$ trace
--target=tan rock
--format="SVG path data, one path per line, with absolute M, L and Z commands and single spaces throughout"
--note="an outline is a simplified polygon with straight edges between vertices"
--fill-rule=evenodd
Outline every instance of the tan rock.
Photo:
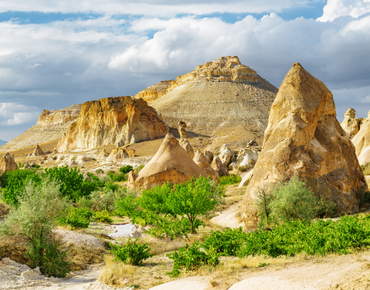
M 28 160 L 24 166 L 24 169 L 28 169 L 32 168 L 30 164 L 28 162 Z
M 157 152 L 151 160 L 139 173 L 135 181 L 135 188 L 138 190 L 145 189 L 162 184 L 166 182 L 170 182 L 176 184 L 185 182 L 189 180 L 193 177 L 198 177 L 200 176 L 207 177 L 207 174 L 192 160 L 188 154 L 179 144 L 176 138 L 172 134 L 168 133 L 164 139 L 162 144 Z
M 30 156 L 33 157 L 35 157 L 40 156 L 45 154 L 39 145 L 37 144 L 34 150 Z
M 351 138 L 357 134 L 360 129 L 360 126 L 362 119 L 358 118 L 355 118 L 356 112 L 353 108 L 349 108 L 345 114 L 343 122 L 342 121 L 341 125 L 343 129 L 346 133 L 349 138 Z
M 129 146 L 130 145 L 126 145 L 121 148 L 125 151 L 125 154 L 129 157 L 135 157 L 135 150 L 133 149 L 128 148 Z
M 226 144 L 222 144 L 224 145 L 220 148 L 220 152 L 219 157 L 222 163 L 227 167 L 231 162 L 232 158 L 234 154 L 234 151 L 230 149 L 228 145 Z
M 279 180 L 285 182 L 296 175 L 317 195 L 336 203 L 341 214 L 346 213 L 353 213 L 359 211 L 359 203 L 355 193 L 360 190 L 368 190 L 363 175 L 356 157 L 354 147 L 337 120 L 334 101 L 331 93 L 323 83 L 308 73 L 300 64 L 296 63 L 288 73 L 281 85 L 271 109 L 268 126 L 265 133 L 262 151 L 253 170 L 253 176 L 249 183 L 243 203 L 242 214 L 246 227 L 251 228 L 256 227 L 258 220 L 257 214 L 254 204 L 256 190 L 261 187 L 275 184 Z
M 184 148 L 187 153 L 189 154 L 190 158 L 194 159 L 194 150 L 192 146 L 190 144 L 188 140 L 189 139 L 183 138 L 182 137 L 179 141 L 180 146 Z
M 199 150 L 197 150 L 193 159 L 193 160 L 198 166 L 204 170 L 206 174 L 212 178 L 212 179 L 217 180 L 219 179 L 218 173 L 216 172 L 208 162 L 206 158 L 203 153 Z
M 145 101 L 140 99 L 136 99 L 129 96 L 121 97 L 104 98 L 97 101 L 92 101 L 82 104 L 79 118 L 68 128 L 67 132 L 58 143 L 58 151 L 65 152 L 65 151 L 78 148 L 83 149 L 90 149 L 104 145 L 109 145 L 113 144 L 117 147 L 140 141 L 163 137 L 167 131 L 167 127 L 160 119 L 155 109 L 149 107 Z
M 353 137 L 352 142 L 355 147 L 357 157 L 360 165 L 365 165 L 370 162 L 370 110 L 368 113 L 368 117 L 362 120 L 362 124 L 360 129 L 358 133 Z
M 229 175 L 229 173 L 227 167 L 223 164 L 218 156 L 215 156 L 213 159 L 211 166 L 218 174 L 220 176 Z
M 106 150 L 104 147 L 99 154 L 98 153 L 97 159 L 100 159 L 105 160 L 109 155 L 106 151 Z
M 181 121 L 179 121 L 178 130 L 180 137 L 180 139 L 186 139 L 187 135 L 187 131 L 185 130 L 186 128 L 187 127 L 185 122 Z
M 135 189 L 135 181 L 137 177 L 135 174 L 134 170 L 133 170 L 128 173 L 127 188 L 130 189 Z
M 13 156 L 8 153 L 5 153 L 0 162 L 0 171 L 4 172 L 13 171 L 11 170 L 15 170 L 19 167 L 18 166 L 14 159 L 14 156 Z
M 107 159 L 108 161 L 112 161 L 115 162 L 120 161 L 127 158 L 128 157 L 125 152 L 122 148 L 114 148 L 111 152 Z
M 247 169 L 252 168 L 255 164 L 258 158 L 258 154 L 256 151 L 249 149 L 241 149 L 238 154 L 237 160 L 238 166 L 238 168 L 246 170 Z
M 214 156 L 213 152 L 209 150 L 205 150 L 204 153 L 205 158 L 206 158 L 208 163 L 211 164 Z

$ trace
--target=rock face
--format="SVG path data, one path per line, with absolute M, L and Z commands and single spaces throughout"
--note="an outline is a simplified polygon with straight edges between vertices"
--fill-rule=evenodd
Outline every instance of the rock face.
M 360 129 L 360 126 L 362 119 L 358 118 L 355 118 L 356 114 L 356 112 L 353 108 L 349 108 L 345 114 L 343 122 L 341 124 L 342 127 L 345 132 L 346 132 L 347 136 L 351 138 L 357 134 Z
M 16 170 L 18 167 L 15 161 L 13 156 L 12 156 L 8 153 L 6 153 L 2 158 L 1 162 L 0 163 L 0 171 L 4 172 L 13 171 L 11 170 Z
M 200 150 L 197 150 L 193 159 L 193 160 L 198 166 L 204 170 L 206 174 L 212 178 L 212 179 L 217 180 L 219 179 L 218 173 L 214 170 L 208 162 L 206 157 L 204 155 Z
M 64 152 L 71 149 L 81 148 L 90 149 L 104 145 L 109 145 L 113 144 L 117 147 L 140 141 L 163 137 L 167 131 L 165 124 L 160 119 L 155 109 L 151 108 L 144 100 L 127 97 L 120 97 L 104 98 L 97 101 L 92 101 L 82 104 L 80 115 L 76 121 L 72 124 L 59 142 L 57 147 L 59 152 Z
M 15 150 L 35 145 L 54 140 L 59 139 L 66 133 L 68 128 L 78 117 L 80 113 L 81 105 L 77 104 L 64 109 L 51 111 L 45 110 L 43 112 L 39 117 L 37 124 L 29 129 L 21 135 L 10 141 L 6 144 L 0 147 L 0 152 L 5 152 L 9 150 Z
M 145 99 L 162 115 L 166 124 L 173 128 L 178 128 L 179 120 L 184 121 L 191 130 L 187 134 L 197 134 L 209 137 L 214 137 L 210 149 L 214 149 L 227 142 L 231 147 L 244 147 L 248 140 L 255 140 L 260 143 L 263 139 L 263 133 L 267 125 L 269 111 L 278 89 L 258 75 L 256 71 L 240 63 L 238 57 L 227 57 L 220 58 L 199 66 L 194 70 L 172 81 L 155 85 L 137 94 L 136 97 Z
M 247 188 L 242 210 L 243 219 L 247 227 L 251 228 L 256 227 L 258 219 L 254 205 L 255 191 L 260 187 L 274 184 L 279 180 L 285 182 L 296 175 L 310 187 L 316 195 L 331 200 L 337 204 L 340 213 L 352 213 L 360 210 L 355 191 L 367 189 L 362 172 L 355 155 L 354 147 L 337 120 L 334 101 L 331 93 L 323 83 L 308 73 L 300 64 L 296 63 L 288 73 L 282 83 L 270 113 L 268 126 L 265 132 L 263 149 L 253 170 L 253 176 Z
M 361 127 L 359 131 L 354 137 L 352 140 L 356 150 L 356 155 L 358 158 L 360 165 L 364 165 L 370 162 L 370 110 L 368 113 L 368 118 L 363 119 Z
M 190 158 L 194 159 L 194 150 L 190 143 L 189 143 L 188 139 L 185 138 L 181 138 L 179 141 L 180 146 L 184 148 L 187 153 L 189 154 Z
M 207 174 L 192 160 L 188 154 L 179 144 L 176 138 L 172 135 L 169 132 L 164 139 L 162 144 L 156 154 L 151 160 L 139 173 L 134 183 L 134 187 L 138 190 L 144 189 L 148 189 L 154 186 L 160 185 L 166 182 L 170 182 L 176 184 L 185 182 L 189 180 L 193 177 L 199 177 L 200 175 L 207 178 Z M 129 184 L 133 183 L 131 180 Z

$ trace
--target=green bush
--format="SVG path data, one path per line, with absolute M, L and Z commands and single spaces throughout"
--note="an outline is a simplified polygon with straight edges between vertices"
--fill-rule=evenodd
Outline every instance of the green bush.
M 227 228 L 224 232 L 218 231 L 212 231 L 210 235 L 206 237 L 202 245 L 206 249 L 214 249 L 218 253 L 224 256 L 235 256 L 244 244 L 244 240 L 245 234 L 242 230 L 242 228 L 237 229 L 233 229 Z
M 116 259 L 115 261 L 120 261 L 126 264 L 137 265 L 142 265 L 142 261 L 147 259 L 153 256 L 153 255 L 149 253 L 150 249 L 147 243 L 141 244 L 137 243 L 138 239 L 137 239 L 132 243 L 130 238 L 125 246 L 115 245 L 111 243 L 110 244 L 111 249 L 110 252 L 111 252 L 115 255 Z
M 137 176 L 142 169 L 143 169 L 145 165 L 142 164 L 140 165 L 134 169 L 135 176 L 136 174 Z
M 220 179 L 220 184 L 223 185 L 228 185 L 233 184 L 240 183 L 242 179 L 241 179 L 240 175 L 229 175 L 227 176 L 221 176 Z
M 133 167 L 130 165 L 126 165 L 128 166 L 121 167 L 119 170 L 122 174 L 126 174 L 133 170 Z
M 111 191 L 114 192 L 118 190 L 119 189 L 119 185 L 115 184 L 114 183 L 110 181 L 110 182 L 105 183 L 105 188 L 107 191 Z
M 107 175 L 110 179 L 110 180 L 114 182 L 118 182 L 125 181 L 127 179 L 125 175 L 125 174 L 114 172 L 116 171 L 109 171 L 107 174 Z
M 370 175 L 370 162 L 364 165 L 361 165 L 361 169 L 362 169 L 364 175 Z
M 59 220 L 60 224 L 65 225 L 69 225 L 73 228 L 88 228 L 90 221 L 91 217 L 95 214 L 91 211 L 85 208 L 75 208 L 73 207 L 68 210 L 67 214 L 59 218 Z
M 94 172 L 97 174 L 102 174 L 105 172 L 103 170 L 99 168 L 100 169 L 98 169 Z
M 97 221 L 104 223 L 112 223 L 113 221 L 110 216 L 110 213 L 106 210 L 101 210 L 103 211 L 98 211 L 94 213 L 94 216 Z

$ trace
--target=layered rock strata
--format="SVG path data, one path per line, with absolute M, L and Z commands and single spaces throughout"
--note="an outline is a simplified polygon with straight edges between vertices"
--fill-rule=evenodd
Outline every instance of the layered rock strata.
M 370 162 L 370 110 L 368 113 L 368 117 L 362 120 L 362 124 L 360 129 L 358 133 L 356 134 L 352 140 L 353 143 L 355 147 L 356 153 L 356 155 L 358 158 L 360 165 L 365 165 Z
M 104 98 L 97 101 L 90 101 L 82 104 L 80 114 L 77 120 L 71 125 L 58 143 L 57 147 L 60 152 L 78 148 L 90 149 L 104 145 L 110 145 L 114 144 L 117 148 L 124 145 L 141 141 L 164 137 L 167 131 L 167 127 L 160 119 L 155 109 L 151 107 L 143 100 L 127 96 L 121 97 Z
M 342 121 L 341 125 L 343 129 L 346 133 L 348 137 L 352 138 L 354 136 L 359 132 L 361 123 L 362 123 L 362 119 L 354 117 L 356 116 L 356 111 L 352 108 L 350 108 L 346 111 L 343 122 Z
M 317 195 L 323 198 L 331 200 L 337 204 L 340 213 L 353 213 L 359 211 L 359 202 L 356 196 L 356 192 L 367 189 L 363 174 L 356 157 L 354 147 L 337 120 L 334 101 L 331 93 L 323 83 L 308 73 L 300 64 L 296 63 L 287 74 L 281 85 L 271 109 L 268 126 L 265 133 L 262 151 L 253 170 L 253 175 L 247 188 L 242 210 L 242 214 L 246 227 L 253 228 L 257 227 L 258 217 L 254 204 L 257 189 L 274 184 L 278 181 L 286 182 L 296 175 Z
M 178 140 L 172 135 L 169 132 L 164 139 L 158 151 L 151 160 L 139 173 L 137 177 L 130 175 L 130 179 L 129 186 L 134 187 L 138 190 L 148 189 L 154 186 L 160 185 L 166 182 L 170 182 L 176 184 L 185 182 L 189 180 L 193 177 L 198 177 L 200 176 L 207 177 L 207 174 L 192 160 L 188 154 L 179 144 Z

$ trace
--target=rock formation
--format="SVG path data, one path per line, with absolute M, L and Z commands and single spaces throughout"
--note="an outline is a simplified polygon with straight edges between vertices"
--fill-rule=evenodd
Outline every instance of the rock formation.
M 360 165 L 364 165 L 370 162 L 370 110 L 368 113 L 368 118 L 363 119 L 362 122 L 363 122 L 359 131 L 354 137 L 352 141 L 355 147 L 357 157 Z
M 188 140 L 189 139 L 183 138 L 182 137 L 179 141 L 180 146 L 184 148 L 187 153 L 189 154 L 190 158 L 194 159 L 194 150 L 192 146 L 190 144 Z
M 241 170 L 245 170 L 253 167 L 255 164 L 258 158 L 258 152 L 250 149 L 245 148 L 247 149 L 241 149 L 238 154 L 237 160 L 238 166 L 240 169 Z
M 178 126 L 178 130 L 180 137 L 180 139 L 186 139 L 187 137 L 186 127 L 187 127 L 185 122 L 181 121 L 180 120 Z
M 251 228 L 256 227 L 258 219 L 256 210 L 254 206 L 255 193 L 258 188 L 275 184 L 278 180 L 285 182 L 289 180 L 294 176 L 298 176 L 317 195 L 323 198 L 331 200 L 337 204 L 340 213 L 353 213 L 359 211 L 359 203 L 355 193 L 360 190 L 368 190 L 362 172 L 357 160 L 354 147 L 337 120 L 334 101 L 331 93 L 323 83 L 308 73 L 300 64 L 296 63 L 287 74 L 279 89 L 278 93 L 271 109 L 268 126 L 265 133 L 262 151 L 253 170 L 253 176 L 249 183 L 243 203 L 242 214 L 246 227 Z
M 190 157 L 184 149 L 180 146 L 178 141 L 172 134 L 168 133 L 164 139 L 162 144 L 156 154 L 151 160 L 139 173 L 134 182 L 134 187 L 138 190 L 145 189 L 162 184 L 166 182 L 170 182 L 176 184 L 185 182 L 189 180 L 193 177 L 199 177 L 200 175 L 207 178 L 207 175 Z
M 29 161 L 27 161 L 24 166 L 24 169 L 28 169 L 32 168 L 30 164 L 27 162 Z
M 215 156 L 213 159 L 213 160 L 211 165 L 213 169 L 217 172 L 219 176 L 229 175 L 227 167 L 223 164 L 218 156 Z
M 107 161 L 111 161 L 115 162 L 120 161 L 127 158 L 128 157 L 125 152 L 122 148 L 114 148 L 111 152 L 107 159 Z
M 80 117 L 68 128 L 67 132 L 58 143 L 58 151 L 64 152 L 71 149 L 82 148 L 90 149 L 104 145 L 110 145 L 114 144 L 117 148 L 127 144 L 134 143 L 140 141 L 163 137 L 167 131 L 167 127 L 160 119 L 155 109 L 151 107 L 143 100 L 127 96 L 121 97 L 104 98 L 96 101 L 85 102 L 81 107 Z
M 99 154 L 98 153 L 97 159 L 100 159 L 105 160 L 109 155 L 106 151 L 106 150 L 104 147 Z
M 66 133 L 68 128 L 78 117 L 80 113 L 81 105 L 74 105 L 67 108 L 59 110 L 55 110 L 51 111 L 45 110 L 43 112 L 39 117 L 39 119 L 36 125 L 32 127 L 22 134 L 10 141 L 6 144 L 0 147 L 0 152 L 5 152 L 9 150 L 15 150 L 20 149 L 26 147 L 33 146 L 46 142 L 59 139 Z
M 178 120 L 182 120 L 190 127 L 192 132 L 208 137 L 213 137 L 211 150 L 227 142 L 231 147 L 244 147 L 247 141 L 253 139 L 259 142 L 263 141 L 263 133 L 267 125 L 269 111 L 278 89 L 258 75 L 256 71 L 240 63 L 238 57 L 227 57 L 220 58 L 199 66 L 194 70 L 172 81 L 162 82 L 138 93 L 135 97 L 145 99 L 162 115 L 166 124 L 173 128 L 178 128 Z
M 205 171 L 205 173 L 213 179 L 215 180 L 219 179 L 218 173 L 216 172 L 208 162 L 206 158 L 203 153 L 199 150 L 197 150 L 193 159 L 194 162 L 201 168 Z
M 351 138 L 357 134 L 360 129 L 360 125 L 362 121 L 363 120 L 359 118 L 355 118 L 356 114 L 356 112 L 353 108 L 349 108 L 346 113 L 345 112 L 343 123 L 342 121 L 341 125 L 343 129 L 346 133 L 349 138 Z
M 34 150 L 30 155 L 30 157 L 35 157 L 40 156 L 45 154 L 39 145 L 37 144 Z
M 228 145 L 226 144 L 222 144 L 224 145 L 220 148 L 220 152 L 219 157 L 222 163 L 227 167 L 230 163 L 234 154 L 234 151 L 230 149 Z
M 211 164 L 214 156 L 213 152 L 209 150 L 205 150 L 204 153 L 205 158 L 206 158 L 208 163 Z
M 5 153 L 0 162 L 0 171 L 2 172 L 6 172 L 10 171 L 15 170 L 19 167 L 18 166 L 14 159 L 14 156 L 13 156 L 8 153 Z

